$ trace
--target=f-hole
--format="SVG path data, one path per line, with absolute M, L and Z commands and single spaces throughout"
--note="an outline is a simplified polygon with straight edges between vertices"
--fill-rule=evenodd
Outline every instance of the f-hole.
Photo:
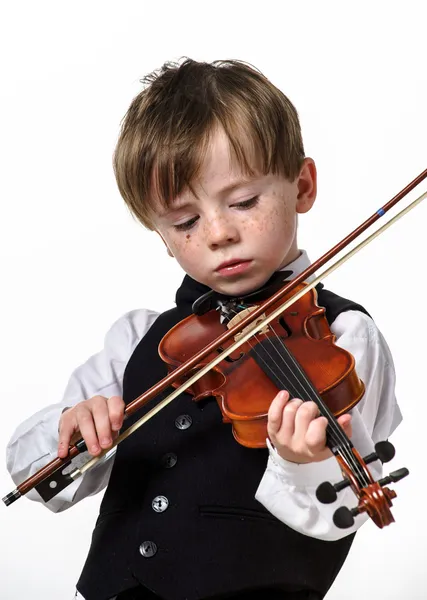
M 225 361 L 228 362 L 232 363 L 236 362 L 241 359 L 244 355 L 244 354 L 245 353 L 241 352 L 239 357 L 235 358 L 229 355 L 224 358 Z M 222 347 L 221 347 L 220 346 L 217 350 L 219 354 L 225 351 L 224 350 Z
M 291 337 L 292 333 L 291 329 L 290 328 L 286 322 L 283 316 L 282 315 L 279 319 L 279 323 L 286 333 L 286 337 Z

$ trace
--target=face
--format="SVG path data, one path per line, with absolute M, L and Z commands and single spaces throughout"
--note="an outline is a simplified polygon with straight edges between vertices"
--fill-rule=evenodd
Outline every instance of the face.
M 177 197 L 168 211 L 158 209 L 154 219 L 154 226 L 165 242 L 170 253 L 174 256 L 186 273 L 196 280 L 219 292 L 229 295 L 240 295 L 256 289 L 263 285 L 275 271 L 285 266 L 299 255 L 296 238 L 297 226 L 297 213 L 309 211 L 316 197 L 316 172 L 314 162 L 306 158 L 300 174 L 292 184 L 282 176 L 272 174 L 249 177 L 243 173 L 231 156 L 227 136 L 219 130 L 213 138 L 198 178 L 193 184 L 195 195 L 189 190 Z

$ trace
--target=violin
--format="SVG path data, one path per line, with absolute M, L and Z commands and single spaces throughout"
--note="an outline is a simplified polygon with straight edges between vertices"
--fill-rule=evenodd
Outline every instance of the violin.
M 364 386 L 356 374 L 352 355 L 334 344 L 335 339 L 329 328 L 324 309 L 317 305 L 315 286 L 324 278 L 427 197 L 427 191 L 309 283 L 303 282 L 348 245 L 427 177 L 427 168 L 400 192 L 345 238 L 294 279 L 282 286 L 265 300 L 258 302 L 265 289 L 240 298 L 229 298 L 210 292 L 196 302 L 191 315 L 173 327 L 164 337 L 159 346 L 160 356 L 168 366 L 169 374 L 126 407 L 125 418 L 129 417 L 168 387 L 173 386 L 174 390 L 116 438 L 113 448 L 155 415 L 184 391 L 191 393 L 196 401 L 209 396 L 215 397 L 226 423 L 231 423 L 233 434 L 237 442 L 251 448 L 266 446 L 268 408 L 279 389 L 287 389 L 291 396 L 316 402 L 322 416 L 328 418 L 327 444 L 338 461 L 344 479 L 334 484 L 325 481 L 317 490 L 318 501 L 325 503 L 335 502 L 338 492 L 350 485 L 358 500 L 358 505 L 352 509 L 342 507 L 334 513 L 334 523 L 341 528 L 351 527 L 356 515 L 365 512 L 380 529 L 394 521 L 390 508 L 396 493 L 385 486 L 408 476 L 409 470 L 402 468 L 375 482 L 367 465 L 376 460 L 386 463 L 394 457 L 394 447 L 387 441 L 376 443 L 374 452 L 362 458 L 336 421 L 336 417 L 352 409 L 363 396 Z M 7 507 L 34 487 L 45 501 L 49 500 L 88 470 L 112 449 L 104 450 L 81 467 L 70 470 L 72 458 L 87 450 L 84 439 L 79 439 L 69 447 L 68 458 L 56 458 L 2 499 Z
M 279 390 L 286 389 L 293 398 L 314 399 L 325 415 L 339 416 L 354 407 L 364 394 L 364 385 L 356 374 L 354 357 L 348 352 L 337 346 L 325 316 L 325 310 L 316 304 L 317 292 L 312 289 L 300 298 L 288 309 L 282 313 L 202 377 L 186 391 L 197 401 L 207 397 L 215 397 L 223 416 L 223 421 L 231 423 L 233 435 L 237 442 L 249 448 L 266 447 L 267 415 L 269 407 Z M 204 314 L 193 314 L 178 323 L 164 336 L 159 345 L 159 355 L 168 366 L 170 372 L 183 363 L 187 357 L 194 355 L 254 310 L 254 305 L 245 305 L 243 298 L 221 301 L 219 310 L 214 309 Z M 206 357 L 206 364 L 227 348 L 243 334 L 244 330 Z M 173 383 L 174 388 L 185 383 L 184 379 Z M 269 315 L 277 306 L 273 305 L 263 316 Z M 295 291 L 303 290 L 306 284 L 300 284 Z M 331 428 L 330 436 L 335 437 Z M 264 320 L 262 315 L 257 322 Z
M 389 507 L 396 493 L 372 480 L 366 464 L 375 460 L 388 461 L 394 457 L 394 447 L 388 442 L 380 442 L 371 455 L 362 459 L 343 430 L 336 422 L 336 418 L 352 409 L 364 395 L 364 384 L 356 374 L 354 357 L 336 344 L 325 315 L 325 309 L 317 305 L 317 294 L 314 288 L 305 293 L 306 284 L 300 284 L 292 290 L 304 294 L 285 311 L 265 325 L 265 320 L 278 306 L 274 304 L 255 322 L 262 325 L 262 329 L 194 383 L 187 391 L 197 402 L 207 397 L 216 397 L 225 423 L 231 423 L 233 436 L 242 445 L 251 448 L 266 448 L 268 408 L 280 389 L 286 389 L 292 398 L 314 401 L 328 422 L 326 443 L 338 460 L 345 479 L 334 487 L 327 481 L 317 489 L 318 501 L 328 503 L 336 500 L 338 491 L 349 485 L 360 499 L 358 509 L 339 508 L 334 515 L 334 523 L 339 527 L 351 527 L 357 514 L 365 511 L 380 528 L 394 521 Z M 193 314 L 178 323 L 164 336 L 159 345 L 159 354 L 171 372 L 184 363 L 186 358 L 194 355 L 221 336 L 225 329 L 237 324 L 255 309 L 254 305 L 245 305 L 245 298 L 223 300 L 217 301 L 219 309 L 211 309 L 207 312 Z M 206 356 L 206 364 L 222 353 L 244 334 L 244 330 Z M 392 474 L 394 482 L 409 474 L 406 468 Z M 185 384 L 185 378 L 173 383 L 175 388 Z M 285 303 L 293 292 L 284 296 Z M 206 366 L 201 362 L 196 369 Z

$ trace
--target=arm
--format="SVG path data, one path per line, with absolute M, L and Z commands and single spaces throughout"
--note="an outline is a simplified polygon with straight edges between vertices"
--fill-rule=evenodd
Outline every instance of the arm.
M 335 483 L 341 480 L 342 476 L 336 459 L 332 457 L 322 461 L 299 464 L 295 461 L 285 460 L 269 442 L 269 458 L 266 471 L 255 496 L 274 515 L 289 526 L 303 534 L 325 540 L 335 540 L 354 532 L 369 518 L 365 515 L 356 516 L 354 527 L 345 530 L 335 527 L 332 520 L 333 514 L 337 508 L 344 505 L 350 508 L 356 506 L 357 500 L 351 489 L 347 488 L 339 493 L 337 501 L 328 505 L 319 503 L 315 495 L 318 485 L 325 481 Z M 330 328 L 337 337 L 337 344 L 352 353 L 356 361 L 356 371 L 366 386 L 365 395 L 359 403 L 351 412 L 352 441 L 357 450 L 364 456 L 372 451 L 375 443 L 388 438 L 402 419 L 394 394 L 395 380 L 393 361 L 386 342 L 371 319 L 359 311 L 349 311 L 339 315 Z M 380 478 L 382 470 L 380 461 L 368 465 L 375 480 Z
M 7 467 L 15 483 L 19 484 L 52 460 L 58 456 L 58 427 L 61 416 L 64 410 L 96 395 L 101 395 L 108 398 L 112 396 L 122 396 L 122 380 L 126 365 L 136 346 L 158 316 L 156 312 L 145 310 L 135 310 L 126 314 L 115 322 L 106 335 L 103 350 L 91 357 L 73 372 L 66 388 L 63 399 L 60 403 L 48 406 L 35 414 L 17 427 L 6 449 Z M 87 496 L 95 494 L 107 485 L 113 462 L 114 451 L 103 459 L 92 469 L 71 484 L 45 505 L 54 512 L 60 512 Z M 90 457 L 86 451 L 74 459 L 72 464 L 83 464 Z M 33 500 L 43 502 L 36 490 L 31 490 L 26 496 Z

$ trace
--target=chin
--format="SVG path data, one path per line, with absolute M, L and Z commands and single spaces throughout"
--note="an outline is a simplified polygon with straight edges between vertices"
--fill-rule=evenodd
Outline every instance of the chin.
M 231 296 L 242 296 L 254 291 L 255 291 L 264 285 L 271 275 L 260 278 L 243 279 L 231 281 L 221 281 L 211 287 L 219 293 Z

